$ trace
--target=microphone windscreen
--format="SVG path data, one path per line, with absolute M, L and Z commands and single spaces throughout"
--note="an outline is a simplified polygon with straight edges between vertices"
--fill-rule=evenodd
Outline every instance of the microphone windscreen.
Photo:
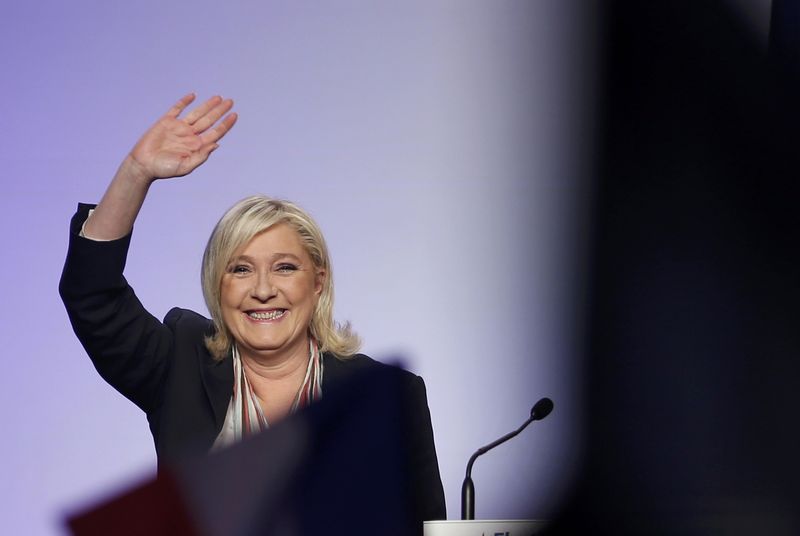
M 548 416 L 553 409 L 554 408 L 554 404 L 551 399 L 546 397 L 541 399 L 535 404 L 531 410 L 531 418 L 534 420 L 539 420 L 543 419 Z

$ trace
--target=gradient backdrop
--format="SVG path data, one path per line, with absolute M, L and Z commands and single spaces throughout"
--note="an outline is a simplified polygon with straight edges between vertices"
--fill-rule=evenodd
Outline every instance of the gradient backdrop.
M 425 377 L 450 517 L 458 519 L 460 487 L 467 458 L 478 447 L 519 426 L 538 397 L 551 396 L 557 405 L 553 415 L 476 463 L 477 518 L 551 517 L 567 490 L 577 462 L 578 326 L 574 291 L 581 263 L 573 245 L 582 236 L 583 160 L 576 137 L 587 111 L 581 107 L 581 22 L 575 2 L 560 0 L 523 1 L 307 2 L 133 2 L 33 0 L 6 4 L 0 21 L 2 210 L 3 296 L 0 312 L 5 359 L 0 404 L 3 412 L 1 532 L 11 534 L 61 534 L 64 515 L 154 474 L 155 455 L 144 415 L 99 378 L 71 330 L 56 291 L 67 242 L 67 223 L 78 201 L 97 202 L 117 166 L 139 135 L 181 95 L 194 90 L 202 100 L 216 93 L 235 98 L 240 122 L 205 166 L 188 178 L 155 184 L 138 220 L 126 274 L 144 303 L 159 318 L 176 304 L 206 313 L 199 286 L 200 259 L 208 234 L 223 211 L 241 197 L 258 192 L 297 201 L 315 216 L 325 232 L 334 259 L 338 320 L 350 320 L 365 341 L 364 352 L 386 362 L 402 357 L 408 368 Z

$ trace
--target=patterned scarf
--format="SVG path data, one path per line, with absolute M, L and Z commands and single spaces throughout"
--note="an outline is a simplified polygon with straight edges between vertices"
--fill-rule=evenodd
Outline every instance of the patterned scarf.
M 215 451 L 235 443 L 268 428 L 269 426 L 260 404 L 247 379 L 238 350 L 234 344 L 232 354 L 234 378 L 234 384 L 233 393 L 227 411 L 223 427 L 210 450 Z M 309 339 L 309 359 L 305 377 L 290 409 L 290 414 L 307 406 L 312 402 L 321 399 L 322 389 L 323 365 L 316 340 Z

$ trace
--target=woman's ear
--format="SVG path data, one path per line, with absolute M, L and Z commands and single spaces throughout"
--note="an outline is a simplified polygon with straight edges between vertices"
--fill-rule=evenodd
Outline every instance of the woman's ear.
M 318 298 L 320 296 L 325 284 L 327 276 L 326 270 L 322 268 L 317 268 L 315 276 L 315 289 L 314 291 Z

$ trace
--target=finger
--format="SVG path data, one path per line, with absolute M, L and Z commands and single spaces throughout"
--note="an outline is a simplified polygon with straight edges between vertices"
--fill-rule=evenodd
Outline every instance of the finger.
M 200 137 L 204 145 L 215 143 L 225 135 L 234 125 L 238 119 L 238 115 L 236 112 L 229 114 L 215 127 L 203 133 Z
M 193 92 L 188 94 L 183 97 L 174 105 L 169 109 L 165 115 L 171 117 L 178 117 L 183 110 L 195 99 L 195 95 Z
M 233 101 L 230 99 L 226 99 L 215 106 L 199 119 L 192 125 L 194 132 L 200 134 L 210 127 L 233 107 Z
M 184 118 L 184 121 L 190 125 L 192 125 L 222 101 L 222 97 L 218 96 L 213 96 L 193 110 Z

